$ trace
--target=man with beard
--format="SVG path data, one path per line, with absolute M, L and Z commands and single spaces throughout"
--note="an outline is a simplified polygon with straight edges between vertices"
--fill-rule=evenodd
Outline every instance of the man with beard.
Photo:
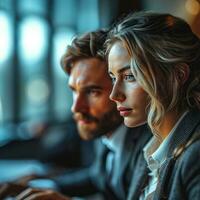
M 96 193 L 100 193 L 104 195 L 106 200 L 122 199 L 126 199 L 129 187 L 130 181 L 138 155 L 145 144 L 149 140 L 150 135 L 145 125 L 137 128 L 131 129 L 124 126 L 122 117 L 120 116 L 115 104 L 108 98 L 112 89 L 112 82 L 107 72 L 107 64 L 103 52 L 103 46 L 108 32 L 102 30 L 94 32 L 91 32 L 75 38 L 70 46 L 67 47 L 67 51 L 63 56 L 61 62 L 63 68 L 69 76 L 68 84 L 73 93 L 73 104 L 71 109 L 74 115 L 81 138 L 85 140 L 91 140 L 95 139 L 96 157 L 91 167 L 87 169 L 76 170 L 71 173 L 55 179 L 60 191 L 68 196 L 77 196 L 81 197 L 91 195 Z M 28 197 L 31 199 L 45 199 L 52 198 L 60 200 L 65 199 L 57 193 L 47 191 L 29 190 L 18 195 L 18 200 Z

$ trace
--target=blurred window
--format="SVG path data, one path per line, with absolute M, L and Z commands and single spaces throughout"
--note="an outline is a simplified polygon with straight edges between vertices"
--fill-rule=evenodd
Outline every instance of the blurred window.
M 16 123 L 29 120 L 62 120 L 71 115 L 70 109 L 72 101 L 71 92 L 67 85 L 67 76 L 62 70 L 60 66 L 60 59 L 64 52 L 67 46 L 75 35 L 83 32 L 98 29 L 100 24 L 99 13 L 100 0 L 7 0 L 5 1 L 0 1 L 0 25 L 1 29 L 0 34 L 0 122 L 12 122 Z

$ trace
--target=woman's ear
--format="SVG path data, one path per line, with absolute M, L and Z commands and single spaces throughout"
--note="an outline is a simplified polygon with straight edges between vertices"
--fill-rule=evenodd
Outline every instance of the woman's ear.
M 184 85 L 184 83 L 188 80 L 190 72 L 190 70 L 189 66 L 185 63 L 182 63 L 178 64 L 175 68 L 175 74 L 176 78 L 180 84 L 180 85 Z

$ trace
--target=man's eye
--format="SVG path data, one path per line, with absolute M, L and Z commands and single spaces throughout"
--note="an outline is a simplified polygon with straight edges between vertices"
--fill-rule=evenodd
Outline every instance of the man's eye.
M 100 94 L 100 91 L 98 90 L 89 90 L 86 92 L 90 95 L 92 95 L 96 96 Z
M 131 74 L 127 74 L 129 75 L 124 75 L 124 80 L 127 81 L 135 81 L 135 77 Z

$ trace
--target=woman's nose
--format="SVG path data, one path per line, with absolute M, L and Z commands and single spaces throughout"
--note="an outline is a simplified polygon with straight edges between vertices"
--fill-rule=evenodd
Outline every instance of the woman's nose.
M 125 94 L 124 94 L 122 89 L 121 89 L 119 85 L 115 84 L 114 83 L 110 96 L 109 97 L 112 101 L 117 102 L 122 102 L 126 99 Z

